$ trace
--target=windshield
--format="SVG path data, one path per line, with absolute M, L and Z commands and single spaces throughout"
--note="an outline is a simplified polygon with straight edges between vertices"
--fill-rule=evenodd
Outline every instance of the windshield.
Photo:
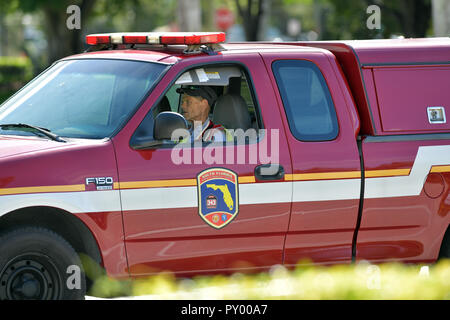
M 152 87 L 165 69 L 166 65 L 153 63 L 123 60 L 87 59 L 85 60 L 73 60 L 58 62 L 3 104 L 0 108 L 0 124 L 25 124 L 47 129 L 59 136 L 73 138 L 88 138 L 99 139 L 111 136 L 136 108 Z M 21 130 L 0 130 L 0 134 L 29 135 L 31 133 Z

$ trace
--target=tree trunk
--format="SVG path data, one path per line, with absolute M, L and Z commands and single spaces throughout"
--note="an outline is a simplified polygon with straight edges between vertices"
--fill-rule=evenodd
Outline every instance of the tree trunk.
M 81 4 L 80 5 L 82 28 L 78 29 L 70 30 L 71 36 L 71 49 L 72 53 L 79 53 L 83 51 L 85 39 L 82 39 L 81 35 L 82 35 L 83 22 L 85 26 L 85 24 L 86 24 L 90 14 L 96 1 L 97 0 L 83 0 Z
M 382 6 L 382 12 L 385 10 L 389 10 L 399 19 L 401 31 L 405 37 L 409 38 L 410 37 L 418 38 L 419 37 L 425 37 L 427 30 L 429 26 L 431 13 L 431 5 L 430 0 L 403 0 L 398 7 L 391 3 L 387 3 L 384 9 Z
M 261 31 L 262 29 L 262 23 L 267 10 L 268 0 L 248 0 L 245 8 L 241 6 L 239 0 L 235 0 L 236 5 L 238 9 L 238 12 L 243 22 L 243 25 L 247 41 L 256 41 L 261 40 L 263 36 Z M 254 11 L 256 7 L 256 12 Z
M 432 0 L 432 14 L 433 22 L 434 36 L 445 37 L 450 35 L 450 1 L 446 0 Z
M 71 45 L 72 41 L 72 37 L 69 30 L 66 27 L 66 16 L 59 11 L 51 8 L 46 8 L 44 12 L 45 14 L 45 32 L 47 41 L 48 63 L 50 64 L 59 59 L 68 55 L 72 54 Z
M 425 37 L 428 29 L 430 25 L 431 9 L 431 2 L 426 0 L 416 0 L 415 2 L 414 21 L 412 22 L 414 34 L 411 36 L 418 37 Z
M 45 18 L 45 32 L 48 45 L 48 63 L 50 64 L 57 60 L 67 56 L 82 52 L 84 45 L 84 41 L 81 37 L 83 27 L 92 10 L 94 4 L 96 0 L 84 0 L 79 4 L 80 9 L 81 29 L 68 30 L 66 23 L 69 16 L 66 12 L 66 10 L 61 10 L 61 8 L 49 6 L 44 8 Z
M 200 0 L 178 0 L 177 12 L 178 24 L 180 31 L 189 32 L 202 31 Z
M 5 21 L 5 15 L 2 13 L 0 13 L 0 56 L 4 56 L 8 55 L 8 36 L 7 27 Z

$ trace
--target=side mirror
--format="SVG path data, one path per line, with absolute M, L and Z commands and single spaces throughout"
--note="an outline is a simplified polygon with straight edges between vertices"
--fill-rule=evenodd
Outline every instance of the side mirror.
M 181 114 L 174 112 L 170 112 L 168 111 L 159 113 L 155 119 L 153 129 L 153 137 L 136 137 L 132 143 L 132 147 L 135 149 L 144 149 L 164 145 L 167 140 L 172 140 L 174 134 L 177 134 L 176 138 L 172 141 L 177 142 L 189 135 L 188 129 L 188 125 L 186 120 Z
M 158 114 L 155 120 L 153 135 L 155 140 L 171 140 L 175 130 L 182 129 L 187 130 L 188 126 L 186 119 L 179 113 L 166 111 L 167 112 L 162 112 Z

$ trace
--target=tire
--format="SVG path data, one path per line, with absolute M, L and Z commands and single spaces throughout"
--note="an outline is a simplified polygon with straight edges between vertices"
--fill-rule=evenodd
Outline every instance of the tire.
M 84 299 L 86 288 L 86 282 L 80 259 L 75 251 L 68 242 L 54 232 L 43 228 L 31 227 L 26 227 L 9 232 L 0 237 L 0 300 L 79 300 Z
M 444 236 L 440 251 L 439 255 L 439 259 L 450 259 L 450 229 L 447 229 L 447 231 Z

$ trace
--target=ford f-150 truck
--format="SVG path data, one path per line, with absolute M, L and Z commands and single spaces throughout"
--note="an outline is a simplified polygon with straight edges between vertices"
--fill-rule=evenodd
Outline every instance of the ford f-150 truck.
M 184 277 L 199 274 L 265 271 L 277 263 L 289 267 L 305 259 L 317 264 L 337 264 L 355 261 L 429 263 L 450 255 L 450 123 L 447 112 L 450 108 L 450 38 L 278 43 L 225 43 L 224 33 L 118 33 L 87 35 L 87 52 L 59 60 L 0 106 L 0 299 L 59 299 L 82 298 L 88 285 L 83 272 L 83 256 L 101 265 L 111 278 L 144 277 L 165 270 Z M 206 141 L 192 136 L 195 129 L 183 115 L 183 93 L 207 86 L 210 97 L 208 130 L 222 130 L 225 141 Z M 74 278 L 81 269 L 82 280 Z

